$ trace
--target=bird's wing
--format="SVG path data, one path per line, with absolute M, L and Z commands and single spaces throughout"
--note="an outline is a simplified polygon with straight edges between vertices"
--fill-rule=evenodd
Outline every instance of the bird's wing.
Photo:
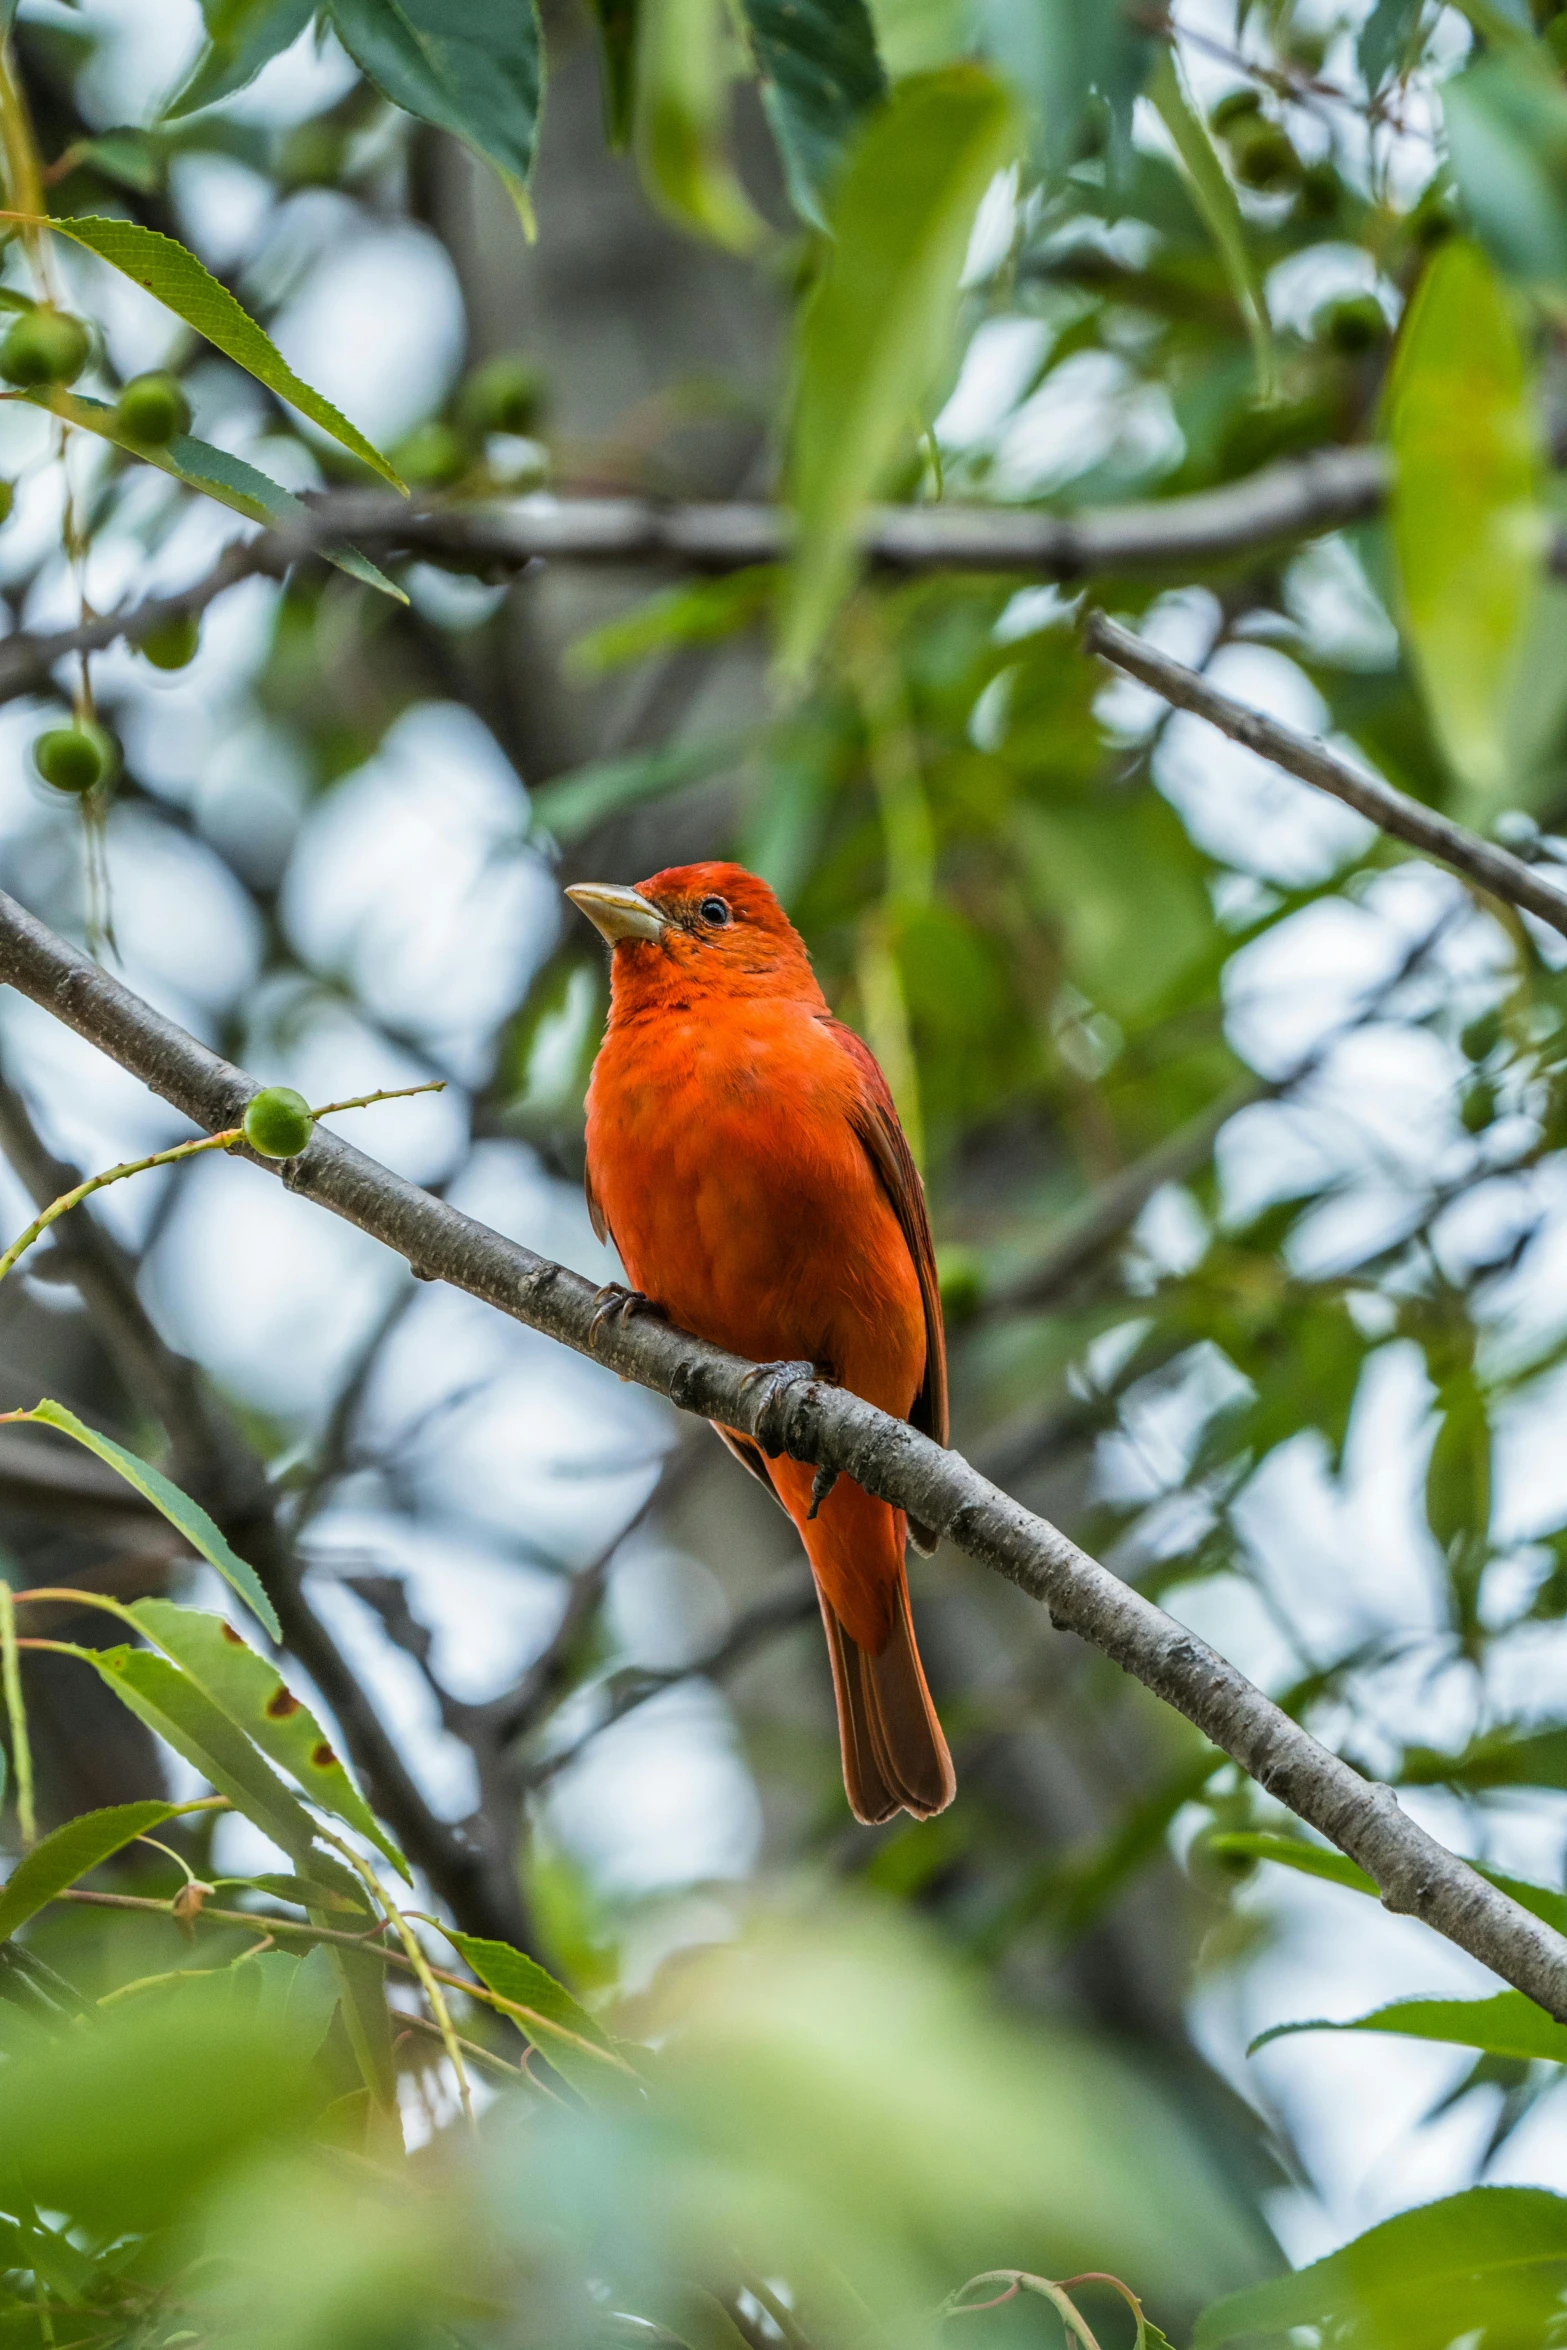
M 924 1310 L 926 1356 L 924 1382 L 908 1416 L 912 1424 L 944 1446 L 948 1440 L 948 1391 L 943 1322 L 934 1249 L 923 1186 L 883 1073 L 868 1047 L 851 1029 L 831 1017 L 823 1023 L 855 1062 L 862 1083 L 854 1120 L 855 1129 L 897 1217 L 918 1278 Z
M 593 1184 L 591 1166 L 587 1165 L 584 1170 L 584 1191 L 591 1224 L 595 1234 L 601 1244 L 609 1245 L 610 1237 L 608 1223 Z
M 732 1454 L 783 1506 L 760 1448 L 749 1439 L 715 1424 L 715 1431 Z M 593 1184 L 591 1167 L 586 1167 L 584 1173 L 584 1189 L 591 1224 L 601 1244 L 615 1245 L 608 1221 Z

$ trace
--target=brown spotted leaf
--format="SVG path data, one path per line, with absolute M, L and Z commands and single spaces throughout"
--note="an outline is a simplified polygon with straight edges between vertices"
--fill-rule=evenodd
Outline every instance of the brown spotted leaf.
M 380 1827 L 312 1713 L 286 1686 L 276 1668 L 249 1646 L 223 1617 L 151 1598 L 136 1604 L 129 1612 L 150 1641 L 183 1668 L 217 1707 L 295 1780 L 310 1801 L 370 1839 L 410 1883 L 406 1860 Z

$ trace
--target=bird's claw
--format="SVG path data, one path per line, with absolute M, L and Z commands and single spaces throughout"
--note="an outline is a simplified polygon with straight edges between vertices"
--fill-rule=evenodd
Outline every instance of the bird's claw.
M 815 1381 L 822 1376 L 816 1364 L 805 1360 L 786 1360 L 756 1365 L 743 1376 L 739 1384 L 739 1393 L 743 1398 L 756 1386 L 765 1390 L 755 1421 L 755 1440 L 767 1458 L 778 1458 L 787 1448 L 780 1434 L 775 1442 L 777 1417 L 792 1388 Z
M 816 1469 L 811 1491 L 810 1504 L 806 1514 L 808 1522 L 817 1519 L 819 1511 L 833 1490 L 841 1472 L 835 1467 L 821 1466 Z
M 662 1308 L 640 1291 L 612 1282 L 602 1286 L 595 1294 L 595 1310 L 588 1329 L 588 1347 L 596 1348 L 601 1330 L 608 1322 L 623 1328 L 638 1313 L 662 1314 Z

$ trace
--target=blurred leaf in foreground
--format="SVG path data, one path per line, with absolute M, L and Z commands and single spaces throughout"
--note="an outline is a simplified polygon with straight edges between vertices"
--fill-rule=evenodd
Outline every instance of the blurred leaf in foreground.
M 1437 249 L 1404 320 L 1389 390 L 1389 428 L 1396 468 L 1392 528 L 1409 630 L 1433 717 L 1453 767 L 1474 792 L 1494 800 L 1504 785 L 1501 721 L 1542 564 L 1545 537 L 1536 492 L 1537 450 L 1523 351 L 1508 300 L 1477 245 L 1457 239 Z

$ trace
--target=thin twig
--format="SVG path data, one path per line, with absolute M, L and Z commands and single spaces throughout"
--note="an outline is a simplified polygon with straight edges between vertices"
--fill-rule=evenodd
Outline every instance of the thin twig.
M 16 1783 L 16 1803 L 19 1831 L 24 1850 L 31 1847 L 37 1839 L 32 1761 L 20 1675 L 12 1587 L 0 1575 L 0 1690 L 5 1704 L 13 1770 Z
M 1487 893 L 1517 907 L 1567 936 L 1567 891 L 1542 878 L 1536 868 L 1338 756 L 1325 745 L 1231 699 L 1194 672 L 1100 612 L 1090 611 L 1082 625 L 1085 646 L 1177 707 L 1204 718 L 1231 739 L 1356 810 L 1376 826 L 1466 877 Z
M 130 1162 L 124 1162 L 82 1181 L 50 1202 L 0 1257 L 0 1281 L 11 1270 L 19 1258 L 55 1222 L 86 1199 L 120 1180 L 210 1151 L 231 1150 L 245 1140 L 242 1126 L 194 1138 Z M 444 1089 L 445 1080 L 433 1080 L 404 1088 L 386 1089 L 323 1106 L 310 1112 L 313 1119 L 390 1100 Z

